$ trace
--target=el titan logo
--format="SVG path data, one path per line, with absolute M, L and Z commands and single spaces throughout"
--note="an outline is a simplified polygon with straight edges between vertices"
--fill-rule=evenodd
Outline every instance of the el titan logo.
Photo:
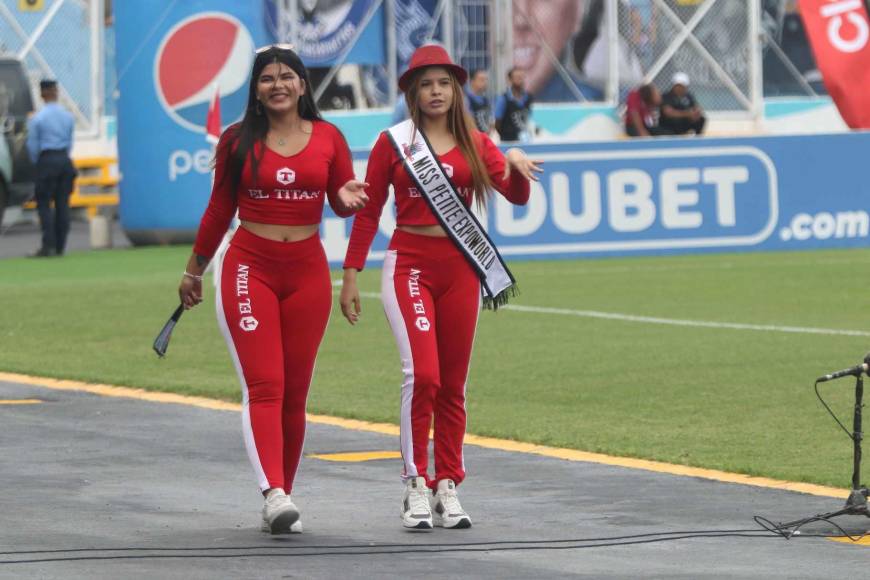
M 412 303 L 415 315 L 417 315 L 415 322 L 416 327 L 421 331 L 426 332 L 430 330 L 431 325 L 426 315 L 426 308 L 420 292 L 420 284 L 419 279 L 422 272 L 416 268 L 411 268 L 408 283 L 408 290 L 410 298 L 415 299 Z
M 249 295 L 249 286 L 250 266 L 243 264 L 239 264 L 237 269 L 236 290 L 237 297 L 239 300 L 238 305 L 239 313 L 245 315 L 240 318 L 239 325 L 241 329 L 247 332 L 255 330 L 258 325 L 258 321 L 252 314 L 252 301 Z
M 292 184 L 295 180 L 295 171 L 294 171 L 286 167 L 277 170 L 276 174 L 276 178 L 278 182 L 285 185 Z

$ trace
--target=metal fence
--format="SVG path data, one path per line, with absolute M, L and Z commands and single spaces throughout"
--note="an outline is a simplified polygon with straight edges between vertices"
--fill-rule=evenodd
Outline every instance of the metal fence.
M 764 95 L 769 97 L 792 96 L 815 96 L 826 92 L 807 38 L 796 0 L 762 0 L 761 32 L 762 36 L 763 76 Z
M 103 114 L 103 80 L 102 46 L 104 18 L 104 0 L 44 0 L 40 1 L 0 0 L 0 55 L 18 57 L 25 65 L 34 93 L 41 78 L 52 78 L 59 82 L 61 102 L 75 115 L 77 131 L 80 136 L 97 136 L 100 132 L 101 118 Z
M 663 91 L 668 89 L 676 71 L 689 75 L 692 91 L 707 110 L 744 118 L 761 118 L 764 94 L 816 94 L 821 84 L 811 76 L 814 66 L 805 36 L 796 13 L 795 0 L 457 0 L 444 2 L 454 8 L 445 37 L 455 56 L 466 66 L 488 68 L 494 81 L 493 91 L 504 89 L 504 73 L 513 66 L 526 71 L 526 86 L 538 102 L 621 103 L 629 90 L 644 82 L 653 82 Z M 810 66 L 795 58 L 809 56 Z
M 689 76 L 691 90 L 708 111 L 728 111 L 755 115 L 761 108 L 759 29 L 760 8 L 757 0 L 620 0 L 618 20 L 619 33 L 635 56 L 644 82 L 652 82 L 662 90 L 668 90 L 673 75 L 679 71 Z
M 392 106 L 396 100 L 395 81 L 414 49 L 424 42 L 437 41 L 448 47 L 456 60 L 469 69 L 485 68 L 490 74 L 490 96 L 505 89 L 505 73 L 513 66 L 526 70 L 527 88 L 539 102 L 620 104 L 627 91 L 643 82 L 652 82 L 665 91 L 676 71 L 688 74 L 693 92 L 706 110 L 759 119 L 764 96 L 813 96 L 825 92 L 800 20 L 796 0 L 376 0 L 371 6 L 384 8 L 387 62 L 382 65 L 339 65 L 316 72 L 317 88 L 326 108 L 360 108 Z M 103 75 L 112 67 L 102 66 L 103 13 L 107 0 L 0 0 L 0 53 L 22 57 L 35 88 L 41 78 L 52 77 L 60 81 L 62 102 L 75 113 L 80 134 L 98 134 L 104 101 Z M 294 22 L 309 0 L 269 0 L 277 6 L 276 34 L 293 40 Z M 37 10 L 21 11 L 22 4 L 33 5 Z

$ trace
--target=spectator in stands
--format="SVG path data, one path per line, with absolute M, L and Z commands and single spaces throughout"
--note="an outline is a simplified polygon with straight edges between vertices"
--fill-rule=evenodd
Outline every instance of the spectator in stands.
M 653 84 L 645 84 L 627 94 L 625 121 L 625 130 L 627 135 L 631 137 L 640 137 L 670 134 L 670 132 L 659 125 L 659 109 L 662 99 L 660 93 Z
M 533 98 L 525 89 L 525 71 L 515 67 L 509 70 L 507 76 L 509 86 L 506 92 L 498 97 L 495 107 L 495 126 L 502 142 L 530 142 L 529 119 Z
M 487 134 L 491 133 L 494 127 L 491 104 L 487 95 L 488 83 L 488 72 L 484 69 L 475 69 L 471 71 L 468 85 L 465 89 L 467 107 L 473 118 L 478 129 Z
M 673 134 L 681 135 L 693 132 L 697 135 L 702 134 L 706 121 L 703 111 L 692 94 L 688 91 L 689 77 L 685 73 L 679 72 L 673 75 L 671 88 L 662 98 L 661 114 L 659 123 L 661 127 Z

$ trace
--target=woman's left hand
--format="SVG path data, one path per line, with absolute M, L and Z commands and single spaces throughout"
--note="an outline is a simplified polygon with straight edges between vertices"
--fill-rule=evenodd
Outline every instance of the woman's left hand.
M 538 177 L 534 173 L 540 173 L 544 170 L 539 166 L 544 162 L 537 160 L 530 160 L 521 149 L 515 148 L 510 148 L 506 154 L 506 164 L 504 178 L 507 179 L 511 170 L 517 171 L 528 180 L 534 181 L 538 181 Z
M 353 211 L 356 211 L 363 208 L 369 200 L 367 195 L 364 190 L 370 184 L 363 182 L 354 180 L 350 180 L 341 187 L 337 193 L 339 199 L 346 208 Z

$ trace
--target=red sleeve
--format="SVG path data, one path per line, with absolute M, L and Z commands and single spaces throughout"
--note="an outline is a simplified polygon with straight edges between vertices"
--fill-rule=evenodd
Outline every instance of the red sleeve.
M 336 215 L 340 217 L 347 217 L 353 214 L 353 210 L 347 210 L 337 196 L 339 189 L 350 180 L 355 179 L 351 154 L 349 147 L 341 131 L 336 127 L 329 124 L 332 135 L 334 156 L 331 163 L 330 172 L 327 188 L 327 194 L 330 206 Z
M 230 127 L 222 135 L 218 143 L 216 153 L 214 182 L 209 203 L 202 217 L 193 248 L 194 254 L 202 256 L 210 260 L 214 255 L 235 214 L 237 206 L 237 197 L 232 185 L 228 167 L 232 146 L 235 142 L 235 127 Z
M 351 233 L 343 268 L 354 268 L 361 271 L 364 267 L 369 250 L 376 234 L 382 211 L 388 196 L 388 189 L 391 181 L 392 167 L 394 156 L 394 149 L 387 134 L 383 132 L 379 137 L 370 154 L 367 165 L 366 182 L 370 185 L 366 189 L 369 200 L 365 207 L 357 212 L 354 219 Z
M 517 205 L 525 205 L 528 201 L 530 193 L 530 182 L 518 172 L 511 170 L 507 179 L 504 178 L 506 160 L 504 155 L 486 134 L 478 132 L 477 137 L 479 141 L 479 150 L 494 187 L 498 191 L 510 202 Z

